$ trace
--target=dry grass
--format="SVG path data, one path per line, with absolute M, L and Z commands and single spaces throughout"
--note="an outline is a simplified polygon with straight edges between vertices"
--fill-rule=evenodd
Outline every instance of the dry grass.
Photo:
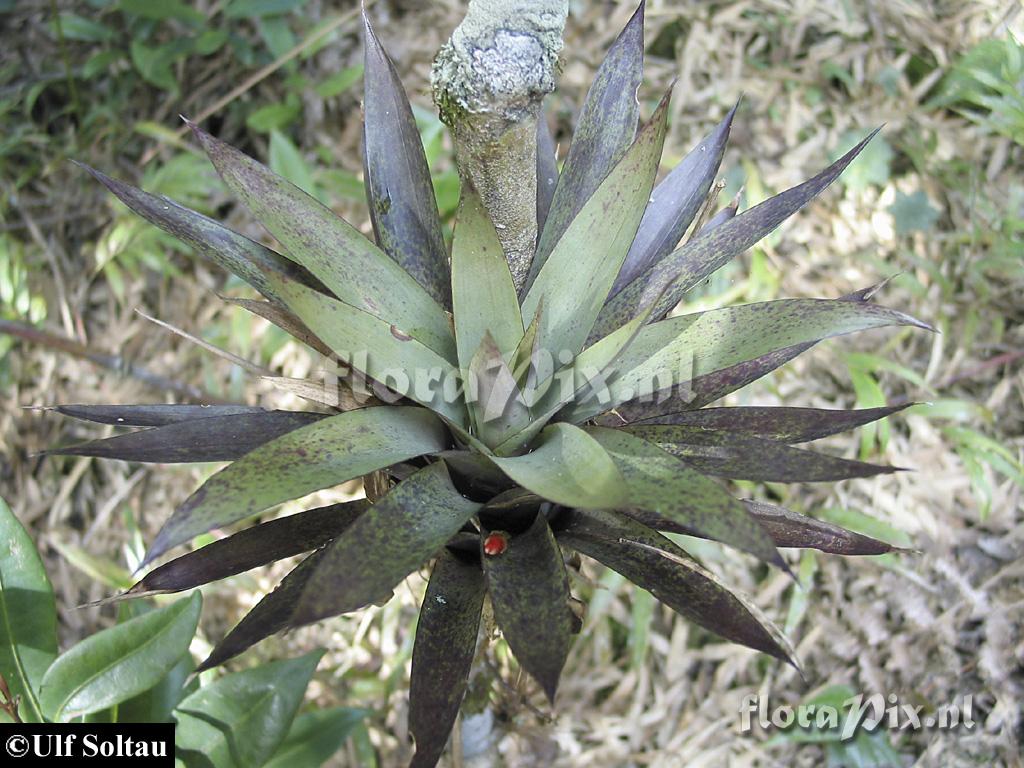
M 921 374 L 928 390 L 888 373 L 879 378 L 889 400 L 957 400 L 977 404 L 992 423 L 975 424 L 1020 458 L 1024 450 L 1024 376 L 1017 353 L 1024 349 L 1024 284 L 976 280 L 971 266 L 986 255 L 987 239 L 957 235 L 993 225 L 984 201 L 1009 202 L 1024 169 L 1022 147 L 989 135 L 957 116 L 923 107 L 931 82 L 907 76 L 915 56 L 945 66 L 976 43 L 1009 27 L 1020 35 L 1024 19 L 1016 5 L 985 0 L 958 3 L 741 0 L 713 4 L 651 1 L 646 39 L 655 46 L 642 96 L 652 97 L 678 76 L 667 157 L 678 159 L 743 93 L 745 97 L 725 166 L 740 170 L 752 198 L 796 183 L 825 165 L 847 130 L 861 134 L 882 122 L 900 166 L 882 187 L 830 192 L 711 286 L 703 301 L 838 295 L 901 271 L 881 300 L 941 326 L 942 335 L 876 333 L 819 347 L 733 401 L 841 407 L 854 404 L 846 352 L 877 352 Z M 1019 765 L 1024 732 L 1024 529 L 1020 487 L 986 469 L 994 494 L 988 516 L 942 421 L 912 410 L 893 422 L 884 460 L 916 471 L 838 484 L 767 489 L 797 510 L 843 508 L 868 513 L 905 533 L 917 553 L 877 558 L 808 557 L 806 589 L 721 548 L 707 547 L 709 567 L 751 595 L 769 616 L 786 624 L 804 666 L 804 677 L 746 650 L 715 642 L 658 605 L 645 620 L 646 600 L 587 562 L 574 589 L 593 598 L 584 631 L 574 646 L 554 711 L 518 672 L 500 644 L 492 645 L 479 670 L 498 669 L 507 683 L 494 683 L 497 744 L 467 765 L 550 766 L 759 766 L 824 764 L 824 750 L 739 732 L 741 701 L 752 692 L 793 705 L 827 684 L 844 683 L 857 691 L 899 694 L 901 700 L 935 706 L 972 694 L 976 728 L 886 734 L 910 766 Z M 89 458 L 40 461 L 32 452 L 95 431 L 21 408 L 50 402 L 146 402 L 165 396 L 128 377 L 24 344 L 8 355 L 14 386 L 0 394 L 0 492 L 35 534 L 48 560 L 62 610 L 62 641 L 67 644 L 114 619 L 110 610 L 71 607 L 104 596 L 110 588 L 81 576 L 53 548 L 58 541 L 116 561 L 130 535 L 121 514 L 129 510 L 149 536 L 201 479 L 204 470 L 95 462 Z M 132 313 L 133 306 L 187 328 L 231 327 L 236 311 L 209 300 L 221 278 L 202 265 L 188 266 L 193 278 L 167 281 L 148 275 L 129 281 L 123 303 L 86 272 L 96 222 L 70 217 L 80 204 L 102 211 L 101 197 L 53 170 L 32 189 L 67 219 L 43 228 L 35 247 L 51 269 L 35 279 L 51 305 L 50 326 L 181 380 L 264 405 L 299 406 L 173 340 Z M 398 589 L 392 603 L 265 642 L 252 656 L 267 657 L 321 644 L 330 650 L 311 691 L 319 702 L 363 703 L 377 709 L 369 733 L 383 767 L 408 759 L 405 687 L 415 609 L 425 581 L 415 576 Z M 373 13 L 416 98 L 427 105 L 425 77 L 433 53 L 460 15 L 458 4 L 380 3 Z M 603 51 L 632 10 L 627 3 L 572 4 L 561 89 L 552 106 L 563 134 Z M 285 572 L 282 566 L 205 590 L 204 636 L 215 639 Z M 331 145 L 341 166 L 358 170 L 358 112 L 350 101 L 334 110 L 309 109 L 298 143 Z M 940 214 L 936 230 L 897 236 L 888 207 L 897 195 L 921 190 Z M 359 55 L 356 39 L 348 35 L 308 66 L 337 68 Z M 290 375 L 305 375 L 316 363 L 290 344 L 270 361 Z M 953 160 L 977 171 L 968 186 L 952 186 L 943 170 Z M 259 349 L 267 328 L 235 321 L 249 349 Z M 846 435 L 831 445 L 855 456 L 857 439 Z M 209 101 L 233 85 L 223 80 L 203 88 Z M 186 110 L 159 103 L 158 118 Z M 922 146 L 928 149 L 918 166 L 907 159 Z M 851 73 L 845 84 L 830 75 L 836 68 Z M 336 765 L 358 765 L 351 750 Z M 230 220 L 254 231 L 236 211 Z M 271 78 L 259 90 L 282 87 Z

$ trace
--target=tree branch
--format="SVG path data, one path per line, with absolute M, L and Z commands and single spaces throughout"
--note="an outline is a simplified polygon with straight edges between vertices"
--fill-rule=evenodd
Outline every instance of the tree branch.
M 432 73 L 433 94 L 443 121 L 452 129 L 461 181 L 474 185 L 495 225 L 518 289 L 525 281 L 535 248 L 537 233 L 536 198 L 537 194 L 536 135 L 541 102 L 554 88 L 557 59 L 568 8 L 568 0 L 471 0 L 466 17 L 436 56 Z

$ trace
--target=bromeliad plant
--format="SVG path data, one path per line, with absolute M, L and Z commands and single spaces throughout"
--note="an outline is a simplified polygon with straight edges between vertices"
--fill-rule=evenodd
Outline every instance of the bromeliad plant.
M 771 371 L 825 338 L 881 326 L 925 324 L 870 302 L 872 288 L 838 299 L 779 300 L 671 317 L 670 312 L 689 289 L 752 245 L 824 190 L 856 156 L 870 137 L 813 178 L 741 214 L 733 206 L 710 218 L 699 216 L 719 167 L 735 110 L 655 187 L 666 128 L 668 94 L 639 130 L 635 94 L 642 68 L 642 7 L 612 47 L 586 98 L 562 171 L 540 141 L 537 176 L 555 183 L 538 185 L 540 236 L 526 279 L 518 287 L 478 193 L 465 182 L 449 258 L 421 144 L 395 69 L 367 24 L 365 72 L 365 179 L 376 243 L 268 168 L 189 124 L 225 182 L 284 248 L 277 253 L 171 201 L 90 171 L 130 208 L 248 282 L 265 299 L 237 301 L 316 350 L 340 359 L 351 373 L 337 390 L 279 377 L 272 380 L 323 407 L 314 412 L 283 412 L 236 406 L 59 406 L 58 411 L 86 421 L 149 428 L 52 452 L 154 462 L 231 461 L 174 511 L 151 545 L 146 564 L 214 528 L 240 523 L 290 500 L 364 476 L 370 497 L 260 523 L 155 568 L 128 592 L 129 596 L 184 590 L 302 552 L 312 552 L 217 645 L 202 668 L 220 664 L 274 633 L 349 612 L 386 598 L 408 574 L 430 564 L 431 574 L 416 633 L 411 684 L 410 728 L 416 740 L 415 766 L 436 764 L 467 688 L 485 599 L 518 662 L 552 699 L 579 619 L 571 608 L 564 553 L 575 551 L 613 568 L 687 618 L 721 636 L 793 664 L 792 652 L 777 630 L 661 532 L 679 532 L 716 540 L 784 569 L 777 547 L 808 547 L 839 554 L 881 554 L 888 545 L 773 505 L 735 499 L 716 477 L 778 482 L 834 481 L 895 470 L 793 447 L 888 416 L 899 408 L 846 411 L 773 407 L 702 407 Z M 375 396 L 360 403 L 360 378 Z

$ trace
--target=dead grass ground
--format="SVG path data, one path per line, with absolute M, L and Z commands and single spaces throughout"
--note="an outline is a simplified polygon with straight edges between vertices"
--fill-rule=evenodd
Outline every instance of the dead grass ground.
M 975 268 L 989 255 L 1000 216 L 1021 216 L 1022 147 L 924 102 L 934 81 L 913 76 L 918 59 L 943 68 L 978 42 L 1024 24 L 1018 5 L 985 0 L 958 3 L 741 0 L 713 4 L 651 1 L 646 38 L 652 50 L 642 95 L 648 103 L 674 77 L 678 78 L 667 157 L 677 159 L 744 93 L 725 166 L 746 180 L 749 202 L 809 177 L 846 139 L 882 123 L 894 156 L 889 177 L 862 189 L 836 188 L 708 287 L 700 302 L 791 296 L 836 296 L 901 271 L 881 300 L 937 324 L 942 335 L 877 333 L 820 346 L 734 401 L 835 407 L 854 405 L 848 353 L 879 353 L 920 375 L 920 383 L 883 370 L 877 377 L 888 400 L 962 402 L 960 422 L 913 410 L 893 421 L 882 459 L 915 471 L 825 487 L 760 488 L 809 513 L 840 509 L 866 513 L 903 532 L 916 554 L 859 559 L 791 556 L 807 588 L 713 546 L 702 552 L 714 571 L 749 593 L 772 618 L 787 626 L 804 666 L 804 678 L 745 650 L 715 642 L 588 563 L 576 588 L 593 597 L 584 632 L 574 646 L 555 708 L 550 711 L 499 650 L 489 656 L 509 684 L 494 691 L 497 744 L 471 764 L 521 766 L 760 766 L 825 764 L 826 749 L 739 730 L 741 702 L 751 693 L 793 705 L 824 686 L 839 683 L 935 707 L 971 694 L 977 726 L 969 730 L 887 733 L 904 766 L 1019 765 L 1024 733 L 1024 534 L 1020 486 L 982 466 L 992 491 L 988 515 L 951 429 L 969 425 L 994 438 L 1020 460 L 1024 447 L 1024 283 L 1003 281 Z M 37 537 L 51 570 L 62 609 L 62 639 L 68 643 L 111 621 L 111 609 L 73 609 L 110 588 L 81 574 L 57 550 L 69 546 L 115 561 L 130 535 L 122 516 L 129 510 L 149 536 L 208 470 L 32 458 L 36 450 L 95 432 L 22 407 L 57 402 L 147 402 L 166 398 L 138 380 L 24 343 L 9 353 L 10 387 L 0 393 L 0 491 Z M 259 350 L 268 332 L 210 298 L 221 277 L 204 266 L 177 260 L 189 278 L 168 280 L 149 271 L 127 281 L 121 302 L 91 270 L 96 235 L 109 211 L 101 195 L 66 168 L 49 168 L 31 188 L 33 206 L 12 206 L 8 213 L 40 264 L 33 283 L 49 298 L 50 327 L 173 378 L 237 399 L 289 407 L 287 399 L 178 343 L 134 314 L 135 307 L 190 329 L 220 327 L 242 333 L 233 349 Z M 390 604 L 270 640 L 255 653 L 262 658 L 322 644 L 330 650 L 311 691 L 318 701 L 366 704 L 378 710 L 369 732 L 382 766 L 400 765 L 410 754 L 405 722 L 405 687 L 414 615 L 424 580 L 411 577 Z M 372 13 L 417 102 L 428 106 L 426 79 L 431 56 L 460 16 L 459 3 L 379 3 Z M 560 93 L 552 104 L 562 136 L 603 52 L 632 10 L 627 3 L 572 3 Z M 352 99 L 327 106 L 309 100 L 296 143 L 331 147 L 332 162 L 358 172 L 358 108 Z M 276 568 L 205 590 L 204 633 L 217 639 L 284 571 Z M 198 91 L 185 89 L 184 105 L 143 100 L 131 120 L 146 117 L 170 125 L 175 112 L 196 112 L 237 83 L 196 72 Z M 934 229 L 898 235 L 888 205 L 919 190 L 940 215 Z M 349 34 L 305 66 L 337 69 L 357 59 L 359 43 Z M 268 361 L 291 375 L 305 375 L 315 363 L 290 344 Z M 90 161 L 132 179 L 134 173 L 116 146 L 97 146 Z M 832 446 L 855 456 L 858 438 L 846 435 Z M 240 211 L 224 208 L 233 224 L 256 233 Z M 284 87 L 271 77 L 242 99 Z M 327 13 L 327 3 L 310 2 L 309 14 Z M 351 750 L 336 765 L 359 765 Z M 365 222 L 365 213 L 348 203 L 346 212 Z M 26 222 L 40 219 L 36 238 Z

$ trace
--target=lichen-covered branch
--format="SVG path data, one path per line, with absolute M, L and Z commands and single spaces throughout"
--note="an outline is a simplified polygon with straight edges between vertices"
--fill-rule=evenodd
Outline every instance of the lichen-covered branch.
M 557 58 L 562 45 L 562 34 L 567 14 L 567 0 L 471 0 L 466 17 L 435 58 L 432 76 L 434 95 L 442 119 L 451 129 L 455 140 L 456 158 L 463 183 L 470 183 L 476 188 L 497 229 L 517 287 L 525 282 L 536 243 L 536 129 L 542 99 L 554 89 Z

